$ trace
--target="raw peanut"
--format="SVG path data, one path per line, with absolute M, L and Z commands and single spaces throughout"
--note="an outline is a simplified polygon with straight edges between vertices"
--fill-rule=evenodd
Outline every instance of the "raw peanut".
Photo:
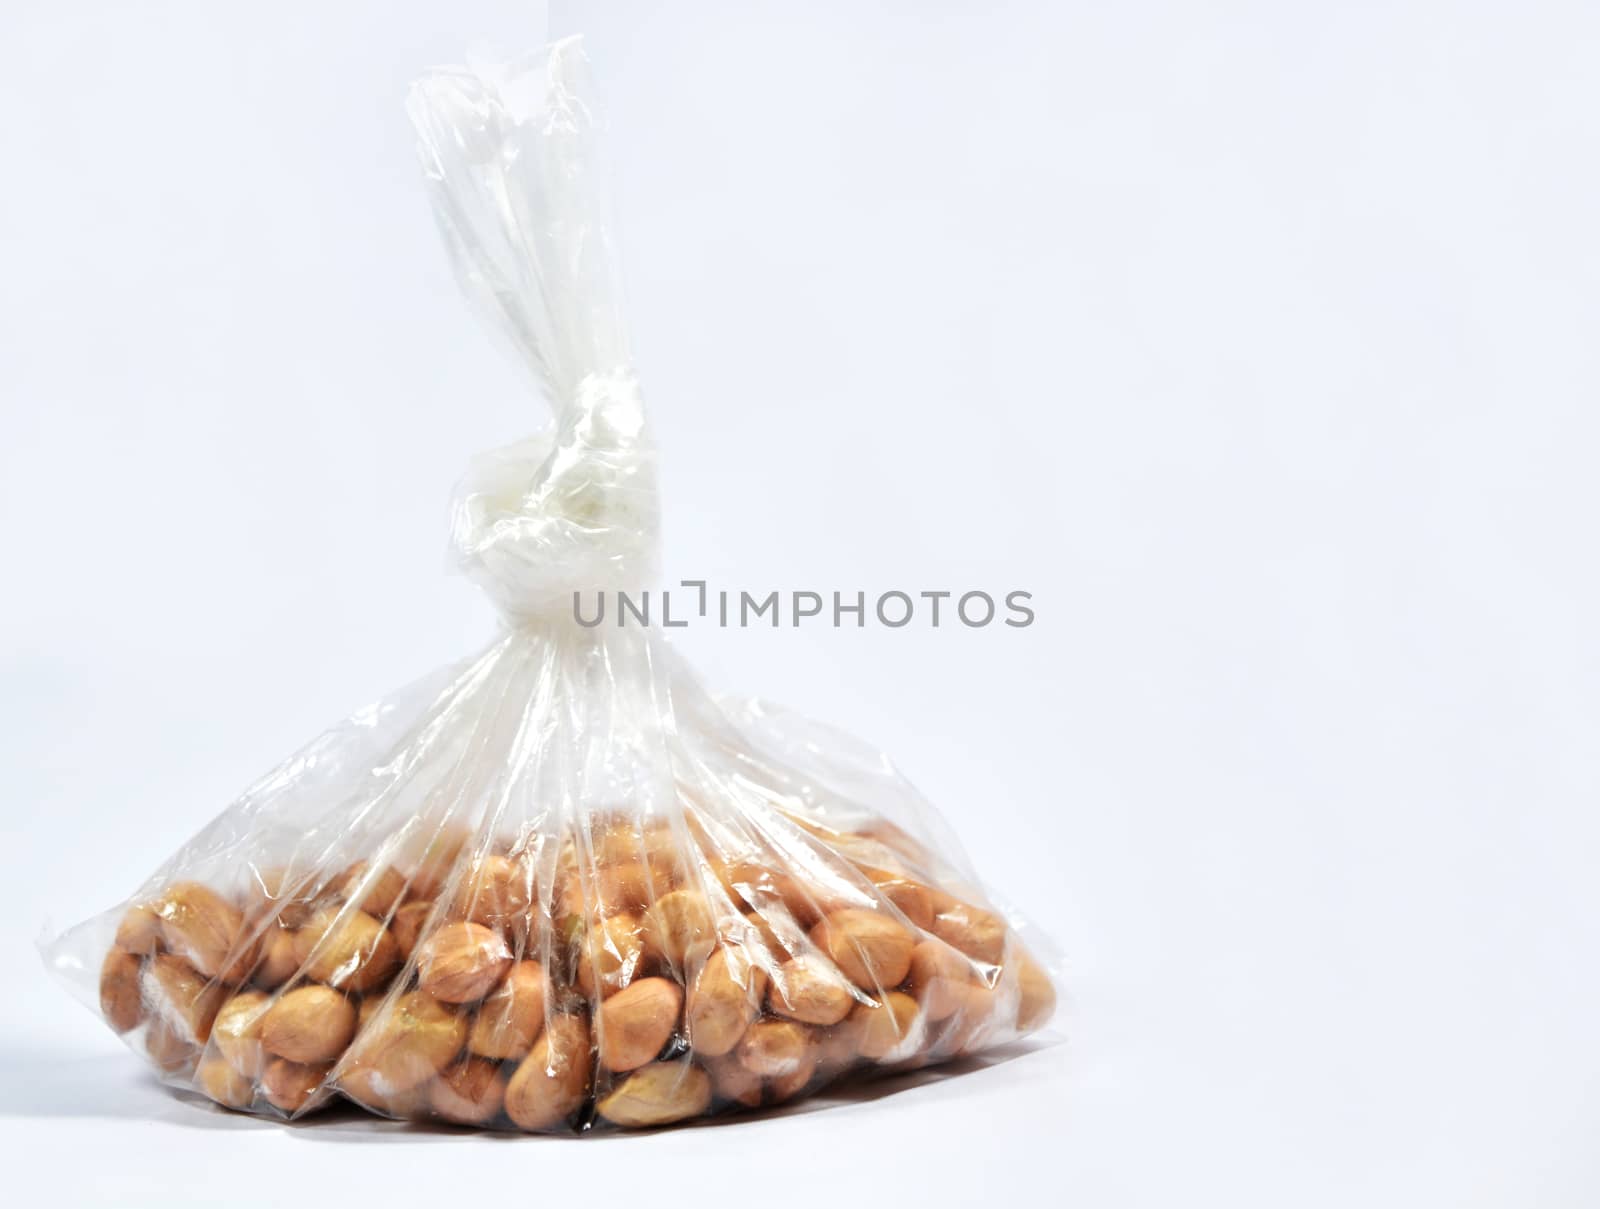
M 818 1055 L 817 1068 L 823 1078 L 833 1078 L 858 1064 L 861 1059 L 860 1047 L 861 1023 L 852 1012 L 844 1020 L 822 1032 L 818 1039 Z
M 308 978 L 336 988 L 359 993 L 373 989 L 388 979 L 400 963 L 398 946 L 390 933 L 373 917 L 361 911 L 344 908 L 344 915 L 331 907 L 317 912 L 295 936 L 295 953 Z
M 262 1075 L 261 1089 L 267 1100 L 283 1112 L 293 1115 L 313 1109 L 326 1101 L 328 1095 L 322 1087 L 332 1067 L 324 1065 L 303 1065 L 279 1058 L 269 1062 Z
M 810 935 L 812 941 L 831 959 L 844 975 L 862 989 L 872 993 L 899 985 L 906 978 L 915 941 L 913 934 L 896 920 L 881 912 L 853 909 L 834 912 L 814 927 Z
M 229 982 L 243 981 L 254 965 L 254 945 L 244 940 L 244 918 L 242 912 L 219 894 L 198 883 L 184 882 L 170 887 L 153 908 L 160 922 L 161 939 L 165 948 L 209 979 L 216 978 Z
M 498 1115 L 504 1102 L 507 1079 L 496 1063 L 477 1058 L 468 1058 L 445 1071 L 429 1085 L 430 1105 L 435 1113 L 446 1120 L 462 1125 L 483 1125 Z
M 982 982 L 976 982 L 962 990 L 964 1002 L 959 1011 L 950 1018 L 949 1031 L 940 1043 L 951 1053 L 969 1053 L 981 1048 L 998 1023 L 1000 1000 L 994 989 Z
M 795 958 L 781 965 L 773 977 L 768 996 L 768 1007 L 772 1012 L 807 1024 L 828 1025 L 837 1023 L 848 1015 L 855 1002 L 852 992 L 842 977 L 818 958 L 808 955 Z
M 532 902 L 532 870 L 526 862 L 498 855 L 480 857 L 468 870 L 457 899 L 468 920 L 514 936 L 526 929 L 528 911 Z
M 386 995 L 377 995 L 363 998 L 358 1005 L 358 1033 L 366 1028 L 388 1001 Z
M 859 1031 L 857 1045 L 861 1055 L 875 1062 L 907 1056 L 915 1046 L 918 1029 L 918 1003 L 911 996 L 900 992 L 888 992 L 877 1005 L 858 1004 L 851 1016 L 858 1020 Z
M 502 979 L 513 963 L 513 954 L 500 933 L 484 925 L 470 922 L 456 922 L 442 925 L 417 945 L 416 962 L 421 990 L 444 1002 L 460 1004 L 480 1000 Z
M 296 954 L 294 934 L 276 923 L 268 927 L 260 941 L 260 960 L 252 980 L 256 986 L 266 990 L 274 990 L 290 979 L 299 968 L 299 960 Z
M 263 1048 L 273 1054 L 293 1062 L 309 1065 L 331 1063 L 344 1051 L 355 1035 L 357 1024 L 357 1009 L 346 996 L 326 986 L 305 985 L 285 993 L 268 1009 L 260 1024 L 260 1041 Z
M 642 859 L 599 868 L 595 878 L 595 895 L 603 915 L 643 910 L 657 898 L 671 890 L 671 877 L 658 872 Z
M 702 1057 L 722 1056 L 730 1052 L 759 1013 L 767 985 L 767 975 L 758 967 L 754 967 L 741 950 L 724 947 L 714 952 L 696 976 L 688 997 L 686 1019 L 690 1046 Z
M 115 947 L 127 953 L 145 956 L 155 953 L 159 949 L 161 934 L 161 921 L 153 908 L 147 905 L 135 905 L 128 909 L 119 924 L 114 941 Z
M 746 1107 L 759 1107 L 763 1098 L 763 1080 L 760 1075 L 748 1070 L 732 1055 L 707 1059 L 705 1065 L 712 1082 L 714 1094 L 719 1099 L 734 1102 Z
M 232 1064 L 220 1057 L 210 1057 L 201 1062 L 195 1076 L 196 1083 L 202 1092 L 210 1099 L 229 1108 L 240 1110 L 249 1108 L 254 1100 L 254 1084 L 250 1078 L 240 1073 Z
M 903 875 L 887 870 L 873 868 L 863 870 L 874 884 L 879 893 L 897 908 L 915 928 L 926 930 L 931 927 L 934 916 L 934 896 L 929 888 Z
M 406 891 L 406 879 L 396 870 L 388 865 L 374 872 L 369 861 L 359 861 L 346 868 L 327 886 L 327 893 L 338 902 L 354 902 L 359 909 L 381 920 L 387 917 L 400 902 Z
M 141 983 L 142 996 L 147 1009 L 160 1018 L 179 1039 L 192 1045 L 204 1045 L 226 991 L 222 985 L 210 982 L 180 958 L 164 955 L 150 959 L 144 968 Z
M 930 930 L 933 934 L 970 957 L 985 964 L 996 965 L 1003 959 L 1008 929 L 1003 919 L 994 913 L 942 894 L 936 898 L 936 911 Z
M 409 961 L 422 930 L 434 909 L 433 901 L 413 901 L 399 908 L 390 920 L 388 927 L 398 946 L 402 959 Z
M 612 995 L 627 985 L 644 969 L 646 958 L 641 921 L 637 916 L 627 913 L 610 916 L 586 931 L 578 966 L 577 979 L 580 987 L 590 999 Z
M 817 1053 L 814 1049 L 786 1074 L 772 1077 L 766 1081 L 766 1094 L 772 1104 L 780 1104 L 796 1096 L 809 1085 L 815 1074 L 817 1067 Z
M 542 1036 L 508 1081 L 505 1096 L 505 1113 L 520 1128 L 531 1131 L 550 1129 L 568 1118 L 581 1107 L 588 1092 L 591 1066 L 590 1032 L 586 1021 L 578 1015 L 562 1015 L 552 1019 Z
M 735 899 L 764 914 L 772 913 L 779 904 L 805 929 L 821 919 L 833 897 L 818 887 L 804 882 L 789 873 L 774 870 L 758 862 L 746 860 L 713 864 L 712 872 Z
M 348 1082 L 352 1072 L 368 1071 L 364 1078 L 383 1095 L 391 1095 L 419 1086 L 446 1067 L 463 1049 L 469 1028 L 465 1020 L 440 1002 L 422 991 L 407 992 L 376 1011 L 345 1053 L 340 1072 L 341 1082 Z
M 548 978 L 541 963 L 523 960 L 513 966 L 502 983 L 480 1005 L 469 1034 L 468 1047 L 473 1054 L 492 1059 L 515 1060 L 526 1057 L 543 1026 L 548 988 Z
M 970 960 L 940 940 L 929 938 L 916 945 L 912 953 L 909 984 L 930 1021 L 942 1021 L 958 1011 L 968 1002 L 967 990 L 974 984 L 974 973 Z
M 705 895 L 700 890 L 674 890 L 658 898 L 644 914 L 643 931 L 647 947 L 673 965 L 682 969 L 692 957 L 708 954 L 716 939 L 715 918 Z
M 747 1070 L 768 1078 L 790 1075 L 803 1068 L 809 1070 L 815 1066 L 816 1046 L 810 1028 L 792 1021 L 763 1019 L 751 1025 L 737 1047 L 738 1059 Z
M 131 953 L 114 948 L 107 954 L 102 966 L 99 988 L 99 1000 L 102 1013 L 108 1023 L 117 1033 L 124 1033 L 137 1026 L 145 1016 L 141 987 L 141 961 Z
M 258 1077 L 264 1063 L 261 1036 L 262 1021 L 270 1001 L 269 996 L 257 989 L 237 993 L 223 1003 L 216 1016 L 211 1031 L 211 1039 L 222 1058 L 240 1074 L 250 1079 Z
M 710 1106 L 712 1095 L 711 1079 L 704 1070 L 684 1060 L 654 1063 L 636 1071 L 597 1103 L 597 1110 L 600 1116 L 617 1125 L 642 1128 L 670 1124 L 703 1114 Z
M 418 1119 L 426 1116 L 430 1110 L 429 1083 L 396 1091 L 389 1088 L 382 1075 L 368 1067 L 343 1071 L 337 1078 L 339 1090 L 350 1100 L 377 1114 L 403 1120 Z
M 145 1030 L 143 1041 L 146 1053 L 161 1071 L 170 1076 L 191 1075 L 194 1071 L 201 1051 L 199 1047 L 164 1020 L 158 1018 L 151 1021 Z
M 644 836 L 641 830 L 628 822 L 615 822 L 593 829 L 591 841 L 591 854 L 594 864 L 603 866 L 643 860 L 644 856 Z
M 653 1060 L 675 1032 L 683 1002 L 683 990 L 668 978 L 653 977 L 637 981 L 605 1001 L 600 1008 L 598 1037 L 600 1062 L 605 1069 L 628 1072 Z
M 1047 972 L 1027 951 L 1019 948 L 1014 958 L 1018 963 L 1019 1004 L 1016 1021 L 1017 1030 L 1024 1033 L 1034 1031 L 1044 1026 L 1054 1014 L 1057 998 L 1055 988 Z

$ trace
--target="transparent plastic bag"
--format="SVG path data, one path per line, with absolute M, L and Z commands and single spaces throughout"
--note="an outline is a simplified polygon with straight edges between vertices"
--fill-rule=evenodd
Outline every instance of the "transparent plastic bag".
M 509 68 L 437 70 L 415 85 L 410 105 L 435 209 L 464 289 L 533 368 L 556 415 L 549 432 L 478 459 L 456 497 L 451 534 L 461 564 L 503 611 L 506 631 L 485 651 L 350 717 L 266 776 L 179 851 L 125 903 L 47 944 L 45 958 L 165 1080 L 235 1109 L 295 1118 L 342 1097 L 383 1116 L 535 1131 L 657 1126 L 792 1099 L 852 1072 L 913 1067 L 990 1047 L 1042 1026 L 1055 1007 L 1052 980 L 982 893 L 932 809 L 878 756 L 846 737 L 755 702 L 717 702 L 653 629 L 575 624 L 572 593 L 644 587 L 654 573 L 658 536 L 655 455 L 630 362 L 596 183 L 581 50 L 569 40 Z

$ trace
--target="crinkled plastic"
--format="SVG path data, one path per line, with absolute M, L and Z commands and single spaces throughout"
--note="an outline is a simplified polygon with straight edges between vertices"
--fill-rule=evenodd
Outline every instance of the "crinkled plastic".
M 548 432 L 479 458 L 456 497 L 451 531 L 459 563 L 502 610 L 506 629 L 485 651 L 352 716 L 273 770 L 181 849 L 123 904 L 47 944 L 45 958 L 166 1081 L 238 1110 L 296 1118 L 342 1097 L 383 1116 L 542 1132 L 662 1125 L 790 1100 L 853 1072 L 905 1069 L 984 1049 L 1041 1027 L 1054 1009 L 1053 982 L 1001 912 L 989 905 L 936 814 L 879 756 L 846 737 L 760 704 L 716 701 L 655 630 L 574 624 L 573 592 L 644 588 L 654 575 L 659 537 L 655 455 L 629 355 L 598 192 L 581 50 L 570 40 L 510 68 L 437 70 L 416 84 L 409 104 L 435 209 L 462 286 L 536 374 L 555 414 Z

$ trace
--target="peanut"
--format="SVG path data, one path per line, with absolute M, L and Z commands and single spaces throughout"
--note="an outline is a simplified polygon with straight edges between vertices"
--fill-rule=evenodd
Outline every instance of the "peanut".
M 908 982 L 930 1021 L 942 1021 L 962 1009 L 969 999 L 968 991 L 974 982 L 974 973 L 970 960 L 940 940 L 928 939 L 914 946 Z
M 274 990 L 289 980 L 299 968 L 299 962 L 296 952 L 294 934 L 276 923 L 267 928 L 261 939 L 260 946 L 261 957 L 252 980 L 255 986 L 267 990 Z
M 646 967 L 647 962 L 641 922 L 637 916 L 625 913 L 610 916 L 586 931 L 580 954 L 577 976 L 579 986 L 590 999 L 612 995 L 627 985 Z
M 915 1047 L 920 1032 L 917 1001 L 909 995 L 899 992 L 888 992 L 877 1005 L 858 1004 L 851 1014 L 858 1023 L 857 1047 L 862 1056 L 874 1061 L 894 1060 L 908 1056 Z
M 482 998 L 502 979 L 513 963 L 512 953 L 501 934 L 484 925 L 471 922 L 456 922 L 443 925 L 418 944 L 415 956 L 421 989 L 441 1001 L 456 1004 L 470 1003 Z
M 258 990 L 238 992 L 221 1005 L 213 1024 L 211 1038 L 222 1058 L 243 1076 L 253 1079 L 259 1076 L 264 1062 L 261 1040 L 261 1025 L 270 997 Z
M 598 1035 L 600 1064 L 611 1071 L 631 1070 L 649 1063 L 661 1051 L 676 1029 L 683 1002 L 683 992 L 676 983 L 664 978 L 652 977 L 635 982 L 603 1003 L 600 1010 Z
M 765 1019 L 751 1025 L 737 1047 L 738 1059 L 747 1070 L 768 1078 L 791 1075 L 800 1069 L 814 1067 L 816 1056 L 816 1047 L 812 1032 L 808 1027 L 792 1021 Z
M 244 939 L 244 917 L 239 909 L 209 888 L 194 882 L 186 882 L 171 886 L 152 909 L 160 921 L 161 941 L 165 948 L 185 961 L 206 978 L 234 982 L 244 981 L 254 964 L 254 945 Z
M 936 936 L 975 960 L 990 965 L 999 965 L 1004 955 L 1008 929 L 1003 919 L 995 913 L 944 895 L 938 895 L 936 913 L 929 930 Z
M 430 901 L 417 901 L 408 903 L 395 912 L 388 925 L 389 931 L 394 938 L 403 959 L 410 960 L 421 932 L 433 911 L 435 905 Z
M 542 964 L 524 960 L 513 966 L 501 984 L 480 1004 L 469 1035 L 468 1048 L 474 1054 L 493 1059 L 516 1060 L 526 1057 L 544 1024 L 545 1008 L 548 996 L 548 979 Z
M 181 959 L 173 956 L 156 956 L 145 965 L 141 982 L 142 997 L 147 1008 L 155 1015 L 182 1041 L 196 1046 L 205 1044 L 226 989 L 219 984 L 210 982 Z
M 340 1072 L 341 1084 L 350 1078 L 352 1072 L 368 1072 L 367 1076 L 358 1076 L 355 1082 L 376 1088 L 382 1095 L 392 1095 L 419 1086 L 448 1065 L 464 1047 L 468 1030 L 467 1022 L 439 1001 L 421 991 L 407 992 L 376 1010 L 345 1053 Z
M 219 1057 L 210 1057 L 201 1062 L 195 1076 L 196 1085 L 208 1098 L 231 1109 L 240 1110 L 249 1108 L 254 1101 L 255 1089 L 252 1080 L 237 1069 L 229 1062 Z
M 327 986 L 305 985 L 285 993 L 267 1010 L 260 1023 L 260 1044 L 268 1052 L 296 1063 L 311 1065 L 331 1063 L 344 1051 L 355 1035 L 357 1024 L 357 1009 L 346 996 Z
M 151 955 L 159 949 L 161 934 L 161 922 L 153 907 L 146 905 L 134 905 L 127 910 L 119 924 L 114 941 L 115 947 L 129 953 L 141 956 Z
M 647 947 L 675 967 L 683 968 L 691 958 L 709 953 L 716 938 L 715 918 L 705 895 L 697 890 L 684 889 L 672 891 L 658 898 L 644 914 L 643 931 Z
M 829 957 L 845 976 L 862 989 L 874 994 L 900 984 L 908 975 L 915 939 L 912 933 L 886 913 L 855 909 L 846 909 L 833 913 L 814 927 L 810 935 L 813 943 Z
M 285 1113 L 294 1116 L 311 1110 L 325 1103 L 328 1097 L 324 1085 L 331 1068 L 325 1065 L 305 1065 L 278 1058 L 268 1062 L 261 1079 L 261 1090 L 268 1102 Z
M 389 866 L 374 870 L 368 861 L 359 861 L 347 867 L 327 886 L 327 893 L 337 901 L 344 903 L 353 903 L 361 910 L 379 919 L 387 918 L 406 894 L 406 879 L 396 870 Z
M 725 947 L 714 952 L 696 976 L 688 997 L 687 1012 L 688 1037 L 692 1048 L 702 1057 L 722 1056 L 730 1052 L 759 1013 L 767 985 L 767 975 L 759 968 L 753 966 L 742 950 Z
M 108 1023 L 117 1033 L 124 1033 L 136 1027 L 144 1017 L 144 1007 L 141 988 L 141 961 L 131 953 L 115 948 L 108 952 L 102 966 L 99 988 L 99 1000 L 102 1013 Z
M 1018 962 L 1019 1003 L 1015 1027 L 1022 1033 L 1032 1032 L 1044 1026 L 1054 1014 L 1056 1003 L 1055 987 L 1044 968 L 1024 950 L 1020 950 L 1014 959 Z
M 429 1100 L 434 1113 L 447 1120 L 462 1125 L 483 1125 L 499 1114 L 505 1100 L 506 1078 L 496 1063 L 473 1057 L 466 1059 L 443 1072 L 429 1086 Z
M 710 1105 L 712 1096 L 711 1079 L 704 1070 L 684 1060 L 653 1063 L 635 1071 L 615 1089 L 598 1101 L 597 1110 L 600 1116 L 617 1125 L 642 1128 L 669 1124 L 704 1114 Z
M 531 1131 L 550 1129 L 567 1119 L 581 1107 L 589 1088 L 591 1067 L 590 1032 L 584 1018 L 576 1015 L 564 1015 L 553 1018 L 527 1058 L 517 1067 L 506 1086 L 504 1107 L 507 1115 L 520 1128 Z
M 391 934 L 376 919 L 362 911 L 345 908 L 343 917 L 336 909 L 326 908 L 315 914 L 295 936 L 295 953 L 307 977 L 339 989 L 359 993 L 371 990 L 386 981 L 400 963 L 399 948 Z
M 855 1002 L 854 996 L 848 985 L 838 973 L 816 957 L 801 956 L 784 963 L 774 974 L 768 996 L 768 1008 L 775 1013 L 807 1024 L 834 1025 L 847 1016 Z
M 760 1075 L 748 1070 L 733 1055 L 706 1059 L 705 1065 L 712 1082 L 713 1091 L 717 1098 L 739 1104 L 745 1107 L 759 1107 L 763 1098 L 763 1080 Z

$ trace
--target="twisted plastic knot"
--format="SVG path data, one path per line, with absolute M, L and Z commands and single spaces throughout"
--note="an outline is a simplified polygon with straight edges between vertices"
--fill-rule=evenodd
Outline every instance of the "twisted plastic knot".
M 659 535 L 659 510 L 655 449 L 645 423 L 641 397 L 631 369 L 583 377 L 555 429 L 476 457 L 457 491 L 452 510 L 452 542 L 460 568 L 483 589 L 509 623 L 517 626 L 572 619 L 574 593 L 638 591 L 655 577 Z

